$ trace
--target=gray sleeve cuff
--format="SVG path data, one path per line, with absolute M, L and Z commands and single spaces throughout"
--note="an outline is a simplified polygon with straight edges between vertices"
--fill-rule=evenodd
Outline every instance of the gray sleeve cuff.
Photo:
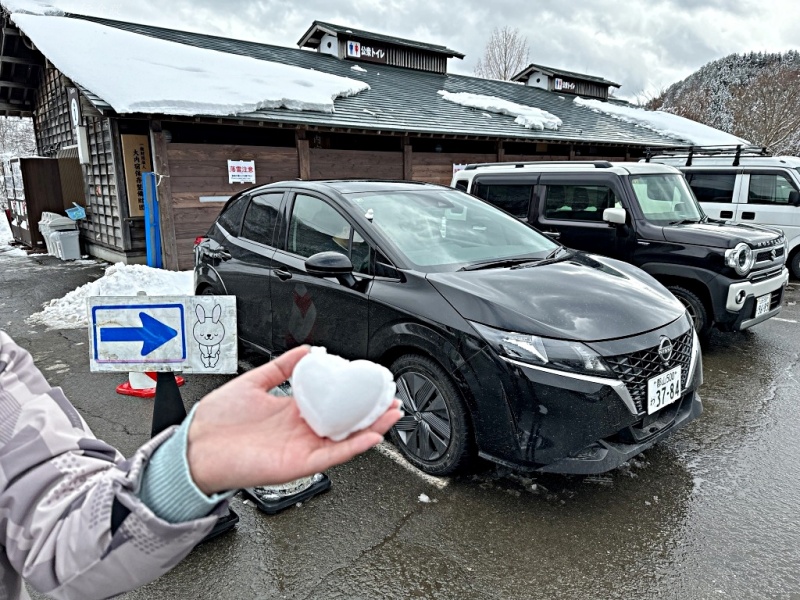
M 145 468 L 138 496 L 146 506 L 162 519 L 171 523 L 178 523 L 193 520 L 206 516 L 221 502 L 233 496 L 235 491 L 208 496 L 201 491 L 192 479 L 187 458 L 187 441 L 189 427 L 194 416 L 196 405 L 175 433 L 156 450 Z

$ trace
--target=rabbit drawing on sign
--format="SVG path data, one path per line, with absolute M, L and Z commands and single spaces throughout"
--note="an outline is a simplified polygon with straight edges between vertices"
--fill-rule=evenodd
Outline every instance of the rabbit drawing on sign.
M 207 317 L 203 306 L 198 304 L 196 308 L 196 313 L 198 320 L 195 324 L 193 330 L 193 335 L 199 346 L 204 367 L 212 368 L 216 366 L 219 360 L 220 350 L 220 344 L 225 335 L 225 329 L 223 325 L 220 321 L 222 309 L 220 305 L 215 305 L 211 316 Z

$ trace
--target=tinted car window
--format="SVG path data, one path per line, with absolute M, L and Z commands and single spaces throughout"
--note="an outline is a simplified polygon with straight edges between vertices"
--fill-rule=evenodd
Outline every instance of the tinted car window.
M 240 196 L 232 200 L 223 210 L 217 220 L 217 223 L 223 227 L 227 232 L 238 237 L 239 230 L 249 197 L 250 196 Z
M 532 197 L 533 185 L 518 185 L 492 184 L 482 183 L 478 181 L 473 186 L 473 194 L 489 202 L 494 205 L 519 218 L 526 218 L 528 215 L 530 202 Z
M 545 215 L 547 219 L 562 220 L 602 221 L 604 209 L 615 207 L 617 202 L 613 191 L 609 188 L 604 186 L 584 185 L 548 185 L 546 189 L 545 204 Z
M 733 200 L 733 195 L 736 177 L 736 173 L 715 173 L 695 172 L 686 176 L 695 195 L 700 202 L 731 203 Z
M 784 175 L 778 174 L 751 174 L 748 195 L 748 203 L 753 204 L 789 204 L 789 193 L 795 189 L 791 182 Z
M 343 216 L 330 205 L 315 197 L 298 194 L 295 199 L 290 222 L 288 238 L 288 251 L 304 257 L 309 257 L 317 253 L 327 251 L 335 251 L 349 256 L 349 246 L 352 229 Z
M 256 242 L 269 246 L 273 245 L 273 234 L 278 221 L 280 204 L 283 194 L 278 193 L 255 196 L 251 201 L 247 209 L 242 226 L 241 237 Z

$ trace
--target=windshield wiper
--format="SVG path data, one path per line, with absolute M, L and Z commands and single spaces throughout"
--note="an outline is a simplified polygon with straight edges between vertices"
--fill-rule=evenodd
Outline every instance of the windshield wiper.
M 683 220 L 673 221 L 675 222 L 670 222 L 670 225 L 694 224 L 702 222 L 702 220 L 692 219 L 681 219 Z
M 538 259 L 533 259 L 530 257 L 503 259 L 497 260 L 493 260 L 475 263 L 461 267 L 458 271 L 471 271 L 484 269 L 510 267 L 523 263 L 527 263 Z
M 564 259 L 571 258 L 575 253 L 564 247 L 559 246 L 548 254 L 545 258 L 527 262 L 511 267 L 513 269 L 519 269 L 542 265 L 554 262 L 558 262 Z M 564 252 L 563 256 L 558 256 L 562 251 Z

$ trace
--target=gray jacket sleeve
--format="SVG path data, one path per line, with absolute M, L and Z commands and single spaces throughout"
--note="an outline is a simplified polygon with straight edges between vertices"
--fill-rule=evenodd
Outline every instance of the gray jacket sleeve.
M 223 506 L 206 518 L 171 525 L 155 516 L 136 496 L 144 466 L 155 449 L 172 434 L 174 428 L 151 440 L 126 461 L 114 448 L 96 438 L 59 388 L 51 388 L 29 355 L 0 330 L 0 543 L 4 556 L 0 555 L 0 597 L 19 598 L 23 593 L 19 574 L 38 590 L 56 598 L 105 598 L 127 591 L 155 579 L 177 564 L 211 529 Z M 112 532 L 112 508 L 116 499 L 129 513 L 120 526 Z

